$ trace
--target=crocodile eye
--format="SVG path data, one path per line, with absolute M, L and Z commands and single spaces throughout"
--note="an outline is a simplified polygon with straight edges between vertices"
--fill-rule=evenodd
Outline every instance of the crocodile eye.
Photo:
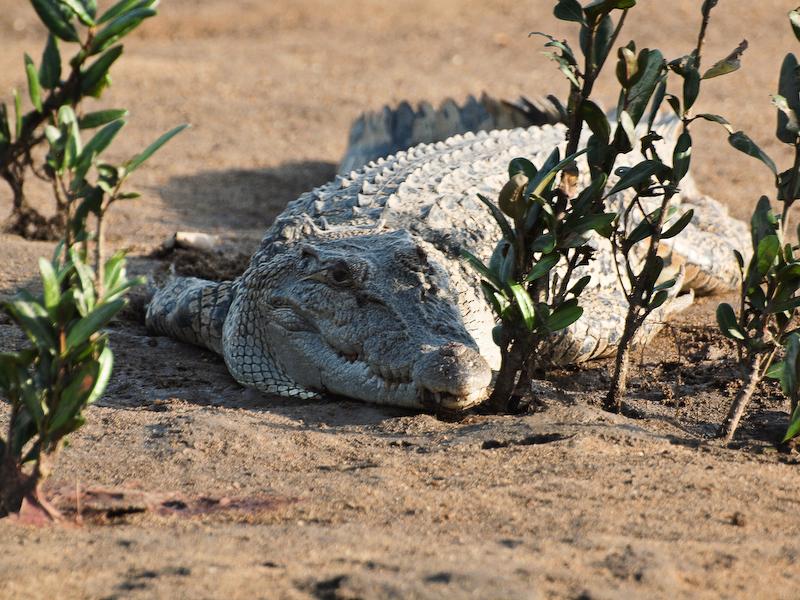
M 328 271 L 329 277 L 332 282 L 338 285 L 344 285 L 350 283 L 352 280 L 352 275 L 346 262 L 340 260 L 333 264 Z

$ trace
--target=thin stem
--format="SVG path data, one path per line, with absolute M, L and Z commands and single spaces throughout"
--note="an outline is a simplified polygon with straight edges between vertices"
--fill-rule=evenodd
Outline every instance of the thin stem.
M 718 435 L 724 438 L 725 444 L 730 443 L 733 437 L 746 408 L 752 397 L 761 378 L 761 369 L 763 356 L 756 354 L 752 358 L 746 376 L 745 383 L 737 394 L 721 427 Z
M 715 2 L 709 6 L 708 9 L 703 11 L 703 17 L 696 47 L 696 52 L 695 67 L 699 70 L 701 62 L 701 53 L 705 38 L 707 29 L 710 19 L 710 11 L 716 3 Z
M 104 211 L 102 208 L 96 218 L 96 227 L 94 253 L 95 279 L 96 294 L 98 298 L 102 297 L 104 292 L 104 274 L 103 266 L 105 259 L 104 237 L 105 235 Z
M 625 21 L 629 9 L 624 9 L 622 14 L 609 41 L 609 49 L 614 47 L 619 36 Z M 602 69 L 609 54 L 606 54 L 600 61 L 597 67 L 598 74 Z

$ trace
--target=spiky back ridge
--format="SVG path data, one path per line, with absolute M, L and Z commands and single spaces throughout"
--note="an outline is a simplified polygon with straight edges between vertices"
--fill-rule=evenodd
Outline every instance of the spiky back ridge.
M 470 95 L 461 106 L 449 98 L 443 101 L 437 110 L 428 102 L 419 103 L 415 109 L 407 102 L 403 102 L 395 107 L 385 106 L 380 110 L 363 114 L 354 121 L 351 127 L 348 140 L 348 148 L 338 170 L 341 175 L 359 169 L 373 160 L 392 155 L 422 143 L 431 143 L 446 139 L 453 135 L 473 132 L 515 128 L 558 123 L 563 118 L 561 106 L 555 97 L 540 98 L 532 101 L 524 97 L 513 103 L 492 98 L 484 93 L 479 100 Z

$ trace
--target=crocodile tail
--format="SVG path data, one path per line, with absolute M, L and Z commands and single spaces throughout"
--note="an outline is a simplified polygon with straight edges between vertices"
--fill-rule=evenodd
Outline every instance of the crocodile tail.
M 225 319 L 236 292 L 235 281 L 215 282 L 192 277 L 178 277 L 170 280 L 165 286 L 158 290 L 148 306 L 146 317 L 146 327 L 153 333 L 164 335 L 207 348 L 222 355 L 222 331 Z
M 431 143 L 444 140 L 454 135 L 485 130 L 508 129 L 558 123 L 563 120 L 564 109 L 560 102 L 553 96 L 532 101 L 524 97 L 513 103 L 492 98 L 484 93 L 479 99 L 471 96 L 460 106 L 451 99 L 447 99 L 436 109 L 429 103 L 421 102 L 415 111 L 408 102 L 402 102 L 395 108 L 385 107 L 378 111 L 363 114 L 354 121 L 350 130 L 348 148 L 339 168 L 339 173 L 346 174 L 359 169 L 371 161 L 388 156 L 422 143 Z

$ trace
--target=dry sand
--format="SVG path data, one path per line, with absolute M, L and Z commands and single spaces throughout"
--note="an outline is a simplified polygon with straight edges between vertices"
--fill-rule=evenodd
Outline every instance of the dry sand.
M 111 328 L 117 363 L 113 384 L 60 457 L 50 488 L 56 503 L 74 519 L 79 488 L 83 523 L 35 530 L 0 521 L 0 598 L 794 598 L 798 595 L 800 538 L 797 455 L 776 452 L 773 444 L 785 425 L 787 406 L 773 387 L 762 387 L 732 450 L 706 443 L 736 389 L 732 348 L 710 328 L 718 298 L 693 307 L 638 360 L 629 398 L 635 414 L 622 417 L 601 412 L 597 403 L 608 380 L 607 363 L 557 373 L 539 387 L 537 411 L 521 417 L 469 415 L 456 422 L 348 401 L 292 402 L 244 390 L 231 379 L 220 359 L 205 351 L 147 334 L 134 307 Z M 146 257 L 175 229 L 220 233 L 233 247 L 223 270 L 235 271 L 288 200 L 331 177 L 344 148 L 348 124 L 360 111 L 403 99 L 436 101 L 486 90 L 500 97 L 564 92 L 565 85 L 527 32 L 542 29 L 563 36 L 568 31 L 551 17 L 552 1 L 338 1 L 172 0 L 128 42 L 102 106 L 130 108 L 130 123 L 112 153 L 122 160 L 178 122 L 194 124 L 135 176 L 144 198 L 118 208 L 111 221 L 111 244 L 130 249 L 133 269 L 148 274 L 177 258 L 182 271 L 209 269 L 185 256 L 158 260 Z M 785 164 L 789 157 L 772 136 L 774 117 L 769 101 L 783 53 L 799 48 L 785 17 L 791 2 L 723 0 L 716 10 L 706 49 L 707 63 L 723 56 L 746 37 L 751 44 L 738 74 L 707 83 L 698 110 L 722 113 Z M 700 186 L 746 218 L 759 195 L 771 189 L 767 169 L 728 148 L 721 128 L 701 123 L 696 128 L 695 174 Z M 675 58 L 693 46 L 701 2 L 643 0 L 632 14 L 626 34 Z M 0 0 L 0 97 L 23 85 L 22 52 L 39 55 L 43 34 L 28 3 Z M 49 253 L 53 245 L 0 235 L 0 295 L 30 283 L 38 255 Z M 0 316 L 0 348 L 11 348 L 22 340 L 12 326 Z M 610 106 L 614 85 L 605 81 L 599 95 Z M 31 195 L 46 206 L 48 190 L 33 185 Z M 10 206 L 7 190 L 0 187 L 0 214 Z

